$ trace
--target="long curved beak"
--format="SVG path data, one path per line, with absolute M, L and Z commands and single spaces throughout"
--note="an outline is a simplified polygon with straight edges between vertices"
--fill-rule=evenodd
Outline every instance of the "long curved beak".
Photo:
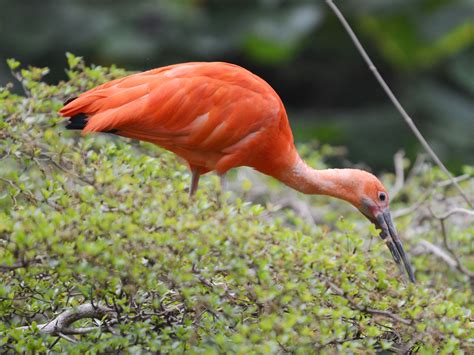
M 406 255 L 402 244 L 392 220 L 390 210 L 387 208 L 376 215 L 375 215 L 377 227 L 381 230 L 380 237 L 385 240 L 394 260 L 401 270 L 401 263 L 402 261 L 406 271 L 409 279 L 412 283 L 416 282 L 413 270 L 411 265 Z

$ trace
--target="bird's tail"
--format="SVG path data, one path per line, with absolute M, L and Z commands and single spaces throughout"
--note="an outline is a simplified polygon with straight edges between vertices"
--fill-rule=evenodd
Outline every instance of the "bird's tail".
M 61 109 L 59 113 L 64 116 L 68 117 L 69 119 L 65 128 L 69 130 L 83 130 L 87 125 L 89 117 L 86 113 L 80 112 L 80 107 L 75 106 L 72 102 L 78 98 L 76 97 L 67 100 L 64 104 L 65 106 Z M 108 130 L 104 130 L 100 132 L 107 133 L 115 133 L 118 131 L 115 129 Z M 72 103 L 72 105 L 68 104 Z

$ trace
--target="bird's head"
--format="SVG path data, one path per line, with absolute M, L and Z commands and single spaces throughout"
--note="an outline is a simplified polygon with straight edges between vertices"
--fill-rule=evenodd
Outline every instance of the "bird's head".
M 359 170 L 359 173 L 354 176 L 352 186 L 353 192 L 352 197 L 350 202 L 380 230 L 380 236 L 387 244 L 393 258 L 399 267 L 403 264 L 411 282 L 415 282 L 414 274 L 410 263 L 406 256 L 403 246 L 393 223 L 389 206 L 389 195 L 385 188 L 378 178 L 367 172 Z
M 386 243 L 391 253 L 394 260 L 400 268 L 404 265 L 406 271 L 411 282 L 415 283 L 415 278 L 411 265 L 408 260 L 397 232 L 392 220 L 389 205 L 389 196 L 385 188 L 378 178 L 368 172 L 357 169 L 328 169 L 318 170 L 310 168 L 303 160 L 299 159 L 296 164 L 292 166 L 290 170 L 275 176 L 280 180 L 299 191 L 308 194 L 325 195 L 335 197 L 346 201 L 352 204 L 380 230 L 380 236 Z

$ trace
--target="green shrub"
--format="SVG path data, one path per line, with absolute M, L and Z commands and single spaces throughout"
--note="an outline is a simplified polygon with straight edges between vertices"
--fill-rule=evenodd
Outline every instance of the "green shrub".
M 217 176 L 205 177 L 194 201 L 188 200 L 189 173 L 175 156 L 154 146 L 105 135 L 82 138 L 76 132 L 64 131 L 63 119 L 56 114 L 65 99 L 105 81 L 126 74 L 117 68 L 86 67 L 79 58 L 68 55 L 70 81 L 50 86 L 41 80 L 47 69 L 32 68 L 19 70 L 19 63 L 10 59 L 9 64 L 24 90 L 24 95 L 12 94 L 8 86 L 0 91 L 0 350 L 7 352 L 99 352 L 122 351 L 275 353 L 280 352 L 372 352 L 386 350 L 458 353 L 472 351 L 473 340 L 471 279 L 464 273 L 451 269 L 430 253 L 412 257 L 420 284 L 406 286 L 374 228 L 367 234 L 368 223 L 342 203 L 331 202 L 330 208 L 323 207 L 325 199 L 295 195 L 303 203 L 318 206 L 324 223 L 310 224 L 292 209 L 280 209 L 268 202 L 285 188 L 266 180 L 267 196 L 259 197 L 263 204 L 245 202 L 237 196 L 248 197 L 253 188 L 246 179 L 240 192 L 221 194 Z M 95 327 L 84 335 L 55 332 L 46 335 L 38 325 L 47 323 L 69 308 L 91 303 L 111 310 L 98 320 L 82 319 L 70 327 Z M 397 210 L 413 204 L 440 174 L 432 169 L 407 184 Z M 472 227 L 459 223 L 452 238 L 467 269 L 473 266 Z M 397 222 L 402 235 L 408 235 L 415 216 L 408 214 Z M 434 242 L 437 232 L 433 228 L 419 236 Z M 312 154 L 312 163 L 322 165 L 322 155 Z M 416 238 L 406 242 L 409 253 L 417 244 Z

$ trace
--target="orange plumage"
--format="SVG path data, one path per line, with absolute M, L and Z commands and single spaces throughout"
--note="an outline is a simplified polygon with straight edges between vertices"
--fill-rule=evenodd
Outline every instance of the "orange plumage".
M 221 174 L 234 167 L 246 165 L 269 174 L 294 161 L 296 154 L 291 131 L 283 104 L 272 88 L 265 81 L 242 68 L 228 63 L 187 63 L 170 66 L 128 76 L 122 79 L 115 80 L 90 90 L 68 104 L 60 111 L 61 115 L 72 117 L 79 114 L 86 114 L 88 118 L 83 133 L 108 131 L 114 130 L 115 134 L 150 142 L 172 151 L 186 160 L 192 169 L 197 169 L 201 174 L 215 170 Z
M 205 63 L 196 62 L 172 65 L 132 75 L 106 83 L 82 94 L 59 110 L 61 115 L 70 117 L 69 129 L 82 129 L 84 134 L 92 132 L 107 132 L 153 143 L 173 152 L 187 161 L 193 174 L 190 194 L 196 192 L 199 175 L 212 171 L 222 174 L 234 167 L 249 166 L 265 174 L 273 176 L 289 186 L 304 193 L 330 195 L 350 202 L 382 230 L 381 237 L 386 241 L 395 260 L 399 265 L 403 261 L 411 281 L 414 276 L 390 217 L 388 194 L 379 180 L 371 174 L 358 169 L 338 169 L 316 170 L 309 167 L 299 156 L 295 147 L 291 130 L 283 103 L 271 86 L 259 77 L 236 65 L 221 62 Z

